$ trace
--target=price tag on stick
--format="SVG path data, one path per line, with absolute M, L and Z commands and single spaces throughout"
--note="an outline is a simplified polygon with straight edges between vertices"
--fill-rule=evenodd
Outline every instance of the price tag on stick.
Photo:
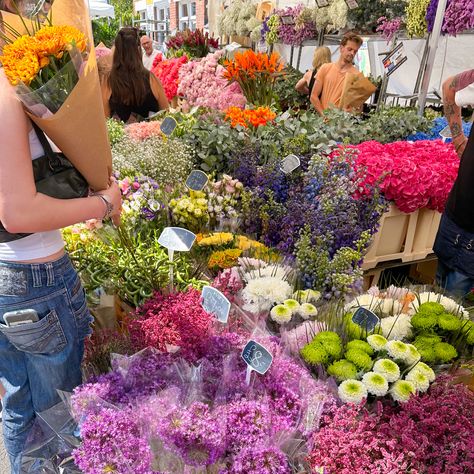
M 163 134 L 169 137 L 173 132 L 177 126 L 177 122 L 174 118 L 170 117 L 165 117 L 165 118 L 160 125 L 160 129 Z
M 380 323 L 380 319 L 376 314 L 364 307 L 359 307 L 353 315 L 352 317 L 352 321 L 364 329 L 368 332 L 370 332 Z
M 218 290 L 210 286 L 205 286 L 202 291 L 202 306 L 205 311 L 215 316 L 219 322 L 223 323 L 227 323 L 231 305 L 230 301 Z
M 202 191 L 206 185 L 208 181 L 208 177 L 203 171 L 197 170 L 193 170 L 188 177 L 185 184 L 189 190 L 198 191 Z
M 158 239 L 158 243 L 162 246 L 168 249 L 169 262 L 172 263 L 174 258 L 174 251 L 189 251 L 193 245 L 197 235 L 186 229 L 178 227 L 165 227 L 163 230 Z M 173 288 L 174 280 L 173 265 L 170 264 L 170 287 Z
M 292 154 L 287 156 L 282 160 L 281 169 L 283 173 L 288 174 L 290 173 L 299 167 L 301 163 L 299 158 L 295 155 Z
M 253 340 L 250 340 L 243 349 L 241 356 L 247 365 L 246 382 L 248 386 L 250 383 L 251 372 L 255 371 L 261 375 L 263 375 L 267 372 L 271 365 L 273 360 L 273 356 L 265 347 Z

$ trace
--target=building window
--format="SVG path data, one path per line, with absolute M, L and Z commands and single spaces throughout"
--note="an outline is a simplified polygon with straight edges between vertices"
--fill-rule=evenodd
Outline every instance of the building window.
M 192 2 L 191 5 L 191 16 L 196 16 L 196 2 Z
M 188 4 L 182 4 L 181 7 L 181 16 L 184 17 L 188 17 Z
M 161 9 L 160 11 L 160 15 L 159 19 L 162 21 L 164 21 L 166 17 L 165 14 L 165 9 Z

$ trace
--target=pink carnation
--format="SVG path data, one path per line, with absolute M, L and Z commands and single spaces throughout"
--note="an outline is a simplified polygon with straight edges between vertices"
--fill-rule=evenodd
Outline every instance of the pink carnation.
M 149 138 L 161 135 L 160 123 L 156 121 L 152 121 L 148 122 L 141 122 L 130 124 L 125 126 L 125 132 L 132 140 L 137 141 L 143 141 Z

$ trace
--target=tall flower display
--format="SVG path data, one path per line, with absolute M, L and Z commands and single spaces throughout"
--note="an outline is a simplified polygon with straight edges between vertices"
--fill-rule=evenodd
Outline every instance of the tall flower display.
M 237 52 L 233 60 L 226 60 L 224 64 L 226 70 L 223 76 L 231 82 L 237 82 L 240 86 L 249 103 L 256 105 L 271 105 L 273 98 L 273 89 L 277 75 L 283 70 L 283 64 L 280 60 L 279 55 L 275 52 L 269 55 L 265 53 L 257 53 L 251 50 L 247 50 L 243 53 Z

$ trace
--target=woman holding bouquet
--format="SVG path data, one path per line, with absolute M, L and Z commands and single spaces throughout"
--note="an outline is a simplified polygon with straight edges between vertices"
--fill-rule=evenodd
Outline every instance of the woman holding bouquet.
M 60 401 L 57 390 L 70 391 L 81 382 L 81 365 L 84 349 L 84 341 L 91 331 L 89 325 L 92 319 L 88 310 L 80 280 L 64 250 L 64 245 L 59 229 L 88 219 L 109 217 L 118 218 L 121 211 L 121 198 L 119 189 L 115 181 L 98 195 L 83 198 L 64 200 L 52 198 L 37 192 L 33 175 L 32 161 L 45 153 L 36 134 L 2 68 L 0 68 L 0 190 L 0 220 L 3 225 L 0 235 L 0 381 L 6 392 L 3 398 L 3 435 L 13 474 L 19 474 L 26 440 L 35 418 L 35 413 L 47 410 Z M 0 9 L 5 10 L 8 6 L 6 1 L 0 0 Z M 11 234 L 27 234 L 13 240 Z
M 158 78 L 143 66 L 139 34 L 136 28 L 126 27 L 121 29 L 115 39 L 112 68 L 108 75 L 102 82 L 102 93 L 105 117 L 117 117 L 124 122 L 129 122 L 147 118 L 151 114 L 169 108 L 168 101 L 161 83 Z

